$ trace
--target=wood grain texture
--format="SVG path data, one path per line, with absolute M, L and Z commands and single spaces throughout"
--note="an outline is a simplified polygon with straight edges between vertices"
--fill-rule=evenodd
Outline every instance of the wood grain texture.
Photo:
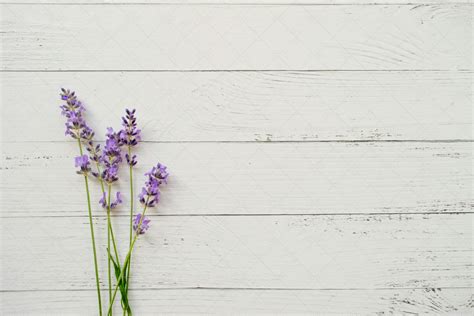
M 474 7 L 470 0 L 184 0 L 175 1 L 149 0 L 26 0 L 19 2 L 0 0 L 1 161 L 0 166 L 0 315 L 96 314 L 91 248 L 82 179 L 73 170 L 73 158 L 78 154 L 74 143 L 65 140 L 57 93 L 60 87 L 75 88 L 88 107 L 87 118 L 101 140 L 106 126 L 117 127 L 124 107 L 137 107 L 145 141 L 138 147 L 139 163 L 134 187 L 141 187 L 143 173 L 159 160 L 170 167 L 171 177 L 158 208 L 150 211 L 153 226 L 139 241 L 134 257 L 131 293 L 135 315 L 178 314 L 280 314 L 391 315 L 395 314 L 474 315 L 473 225 L 474 219 L 472 109 L 472 28 Z M 98 185 L 92 186 L 103 290 L 106 279 L 105 247 L 106 241 L 105 214 L 98 204 Z M 112 217 L 123 258 L 128 243 L 128 200 Z M 127 193 L 126 183 L 120 182 L 116 188 Z
M 291 70 L 324 69 L 388 70 L 413 69 L 472 69 L 472 21 L 473 5 L 454 4 L 450 5 L 376 6 L 337 6 L 331 5 L 309 6 L 224 6 L 214 5 L 192 6 L 149 6 L 145 6 L 75 5 L 58 6 L 54 5 L 3 5 L 0 59 L 4 70 L 161 70 L 286 69 Z
M 275 72 L 109 73 L 3 73 L 0 80 L 3 90 L 1 99 L 2 109 L 8 117 L 3 123 L 3 140 L 8 142 L 23 141 L 64 141 L 64 121 L 59 116 L 58 87 L 74 88 L 86 105 L 88 122 L 98 133 L 97 138 L 103 139 L 106 126 L 117 126 L 125 107 L 137 107 L 139 123 L 144 131 L 146 140 L 171 142 L 254 141 L 313 141 L 472 140 L 472 72 L 345 72 Z
M 297 5 L 304 5 L 308 6 L 313 5 L 412 5 L 416 4 L 420 5 L 471 4 L 472 0 L 177 0 L 173 1 L 157 0 L 83 0 L 74 2 L 65 0 L 28 0 L 16 1 L 1 0 L 0 4 L 17 5 L 29 4 L 36 5 L 110 5 L 114 6 L 131 5 L 141 5 L 145 6 L 152 5 L 176 5 L 174 6 L 183 5 L 189 6 L 198 5 L 250 5 L 254 6 L 263 5 L 282 5 L 286 6 Z
M 420 215 L 280 216 L 215 216 L 167 217 L 153 218 L 150 230 L 137 244 L 134 259 L 132 289 L 189 288 L 296 289 L 366 289 L 472 287 L 472 260 L 473 256 L 472 231 L 473 214 L 446 215 L 442 214 Z M 87 218 L 40 218 L 3 218 L 1 223 L 2 231 L 2 252 L 17 260 L 4 261 L 1 291 L 36 290 L 69 290 L 94 289 L 94 275 L 91 263 L 89 226 Z M 105 277 L 106 218 L 95 220 L 101 266 L 101 275 Z M 128 218 L 114 218 L 116 236 L 128 236 Z
M 321 214 L 472 212 L 474 201 L 472 197 L 472 143 L 250 143 L 170 144 L 142 143 L 139 148 L 139 165 L 135 173 L 135 188 L 139 189 L 144 181 L 143 174 L 159 161 L 168 165 L 171 173 L 169 185 L 164 190 L 158 213 L 167 215 L 192 214 Z M 54 216 L 86 216 L 84 205 L 83 179 L 75 174 L 72 160 L 77 154 L 76 143 L 16 143 L 3 145 L 2 176 L 2 217 Z M 128 193 L 127 173 L 123 170 L 122 180 L 116 188 Z M 100 198 L 98 185 L 94 183 L 92 193 L 95 202 Z M 125 216 L 128 211 L 119 211 Z
M 194 289 L 172 290 L 135 290 L 130 293 L 135 313 L 140 315 L 173 314 L 227 314 L 230 310 L 234 314 L 304 314 L 347 315 L 388 314 L 471 315 L 473 305 L 472 290 L 467 288 L 453 289 L 422 289 L 351 290 L 282 290 Z M 96 311 L 95 300 L 95 291 L 41 292 L 16 292 L 0 293 L 0 299 L 4 300 L 0 307 L 0 312 L 8 315 L 39 314 L 58 314 L 65 315 L 92 314 Z M 23 304 L 26 300 L 30 304 Z

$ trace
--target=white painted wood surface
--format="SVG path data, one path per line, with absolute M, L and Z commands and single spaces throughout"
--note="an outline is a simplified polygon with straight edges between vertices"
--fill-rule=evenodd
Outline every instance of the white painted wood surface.
M 151 310 L 169 314 L 207 314 L 226 313 L 230 310 L 235 314 L 295 314 L 362 315 L 380 313 L 404 314 L 455 315 L 470 315 L 472 308 L 472 293 L 465 289 L 401 289 L 367 290 L 282 290 L 198 289 L 167 290 L 134 290 L 131 294 L 135 303 L 134 309 L 138 315 L 146 314 Z M 5 310 L 6 314 L 15 313 L 15 306 L 28 301 L 32 304 L 23 305 L 22 310 L 29 314 L 50 314 L 52 309 L 61 304 L 61 310 L 63 314 L 93 314 L 96 307 L 94 303 L 96 298 L 94 291 L 74 291 L 68 292 L 55 291 L 51 292 L 38 292 L 7 293 L 3 295 L 10 303 Z
M 223 5 L 187 6 L 165 5 L 161 6 L 105 5 L 30 6 L 26 5 L 4 5 L 1 60 L 3 70 L 178 70 L 273 70 L 277 69 L 294 70 L 349 70 L 388 70 L 435 70 L 471 69 L 472 19 L 473 7 L 468 4 L 418 6 L 410 5 L 388 6 L 363 5 L 273 6 L 233 6 Z
M 139 152 L 140 160 L 137 168 L 134 187 L 141 188 L 145 179 L 142 175 L 157 161 L 168 162 L 173 175 L 165 191 L 160 205 L 159 214 L 175 215 L 222 214 L 298 214 L 439 213 L 471 212 L 474 202 L 470 196 L 472 189 L 472 143 L 428 143 L 418 142 L 388 143 L 279 143 L 260 143 L 144 143 Z M 5 217 L 52 216 L 73 216 L 84 215 L 84 194 L 70 194 L 71 188 L 81 189 L 84 181 L 74 173 L 73 159 L 77 154 L 75 143 L 28 143 L 3 144 L 4 161 L 2 173 L 9 182 L 2 186 L 2 202 L 5 208 L 0 214 Z M 128 182 L 124 180 L 117 186 L 123 193 L 128 191 Z M 96 182 L 93 187 L 95 201 L 100 200 L 99 187 Z M 57 170 L 53 173 L 45 174 L 45 170 Z M 126 217 L 127 210 L 117 213 Z M 123 171 L 123 179 L 127 178 L 127 172 Z M 38 183 L 42 183 L 42 188 L 36 189 Z M 42 200 L 48 203 L 37 203 Z
M 4 111 L 9 114 L 9 119 L 3 122 L 5 141 L 64 141 L 63 122 L 59 117 L 57 109 L 57 94 L 51 92 L 51 86 L 74 86 L 81 94 L 84 102 L 89 109 L 88 118 L 92 126 L 100 132 L 99 138 L 103 139 L 103 132 L 107 126 L 119 127 L 119 118 L 123 113 L 123 105 L 136 107 L 139 111 L 140 123 L 146 128 L 147 140 L 172 142 L 255 141 L 289 141 L 446 140 L 470 140 L 472 136 L 472 71 L 424 72 L 375 72 L 371 71 L 315 72 L 237 72 L 99 73 L 95 72 L 51 73 L 4 73 L 2 78 Z M 26 108 L 38 119 L 32 121 L 28 115 L 23 115 Z M 36 132 L 31 132 L 23 127 L 28 126 Z M 28 81 L 28 90 L 23 86 Z
M 88 0 L 77 2 L 27 0 L 1 2 L 0 61 L 1 112 L 0 219 L 0 314 L 61 314 L 80 315 L 96 313 L 94 280 L 82 181 L 72 170 L 76 146 L 63 137 L 63 122 L 58 111 L 58 88 L 74 88 L 87 105 L 89 122 L 101 136 L 106 126 L 117 126 L 124 107 L 137 107 L 145 141 L 139 148 L 139 175 L 159 160 L 169 165 L 172 176 L 159 207 L 151 213 L 153 226 L 137 246 L 131 295 L 136 315 L 175 314 L 436 314 L 473 315 L 473 287 L 472 50 L 472 2 L 466 1 L 413 0 L 203 1 L 110 1 Z M 104 213 L 97 207 L 94 212 L 102 259 L 105 253 Z M 127 202 L 112 219 L 119 235 L 127 235 Z M 94 201 L 98 201 L 98 187 L 93 183 Z M 134 182 L 138 188 L 144 180 L 138 175 Z M 100 268 L 105 282 L 104 260 Z M 118 185 L 126 192 L 125 182 Z
M 152 217 L 153 233 L 145 236 L 136 247 L 132 287 L 142 289 L 209 287 L 213 288 L 352 289 L 471 287 L 472 257 L 472 214 L 447 215 L 443 214 L 398 215 L 331 215 L 309 216 L 180 216 Z M 94 272 L 90 269 L 84 269 L 84 264 L 90 261 L 90 245 L 88 233 L 88 219 L 84 217 L 68 217 L 56 218 L 53 223 L 50 217 L 10 218 L 2 226 L 3 239 L 6 243 L 5 252 L 15 258 L 34 257 L 36 262 L 11 260 L 3 264 L 8 273 L 4 275 L 2 288 L 7 291 L 30 290 L 63 290 L 94 289 Z M 129 228 L 127 220 L 114 220 L 116 235 L 126 236 Z M 102 218 L 96 221 L 99 242 L 106 242 L 106 219 Z M 103 263 L 107 255 L 103 248 L 99 253 Z M 102 263 L 102 273 L 106 274 L 106 265 Z

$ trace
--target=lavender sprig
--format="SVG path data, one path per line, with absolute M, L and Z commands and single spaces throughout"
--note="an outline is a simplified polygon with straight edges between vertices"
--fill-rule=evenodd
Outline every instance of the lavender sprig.
M 107 198 L 105 192 L 104 192 L 102 197 L 99 201 L 103 208 L 107 208 L 110 207 L 110 209 L 113 209 L 123 202 L 121 192 L 116 192 L 116 196 L 115 200 L 108 205 Z
M 129 150 L 125 155 L 127 162 L 130 166 L 135 166 L 137 163 L 136 159 L 136 155 L 131 156 L 131 147 L 136 146 L 141 139 L 141 130 L 137 128 L 135 113 L 135 109 L 132 110 L 126 109 L 126 116 L 122 118 L 122 125 L 123 127 L 119 134 L 120 136 L 120 140 L 121 144 L 127 146 Z
M 144 216 L 142 220 L 142 214 L 138 213 L 139 214 L 135 215 L 133 223 L 133 228 L 137 233 L 138 234 L 143 234 L 148 230 L 149 226 L 150 220 L 148 217 Z M 139 225 L 140 223 L 141 221 L 141 225 Z
M 122 128 L 119 134 L 120 141 L 121 145 L 126 146 L 127 150 L 125 157 L 129 168 L 130 200 L 130 212 L 129 235 L 129 247 L 132 244 L 133 230 L 134 197 L 133 176 L 133 168 L 137 163 L 137 156 L 132 153 L 132 148 L 136 146 L 141 139 L 141 130 L 137 128 L 137 120 L 135 116 L 136 109 L 131 110 L 126 109 L 126 113 L 125 117 L 122 117 Z M 125 288 L 126 293 L 128 293 L 128 288 L 130 276 L 130 265 L 128 265 L 126 281 Z
M 154 207 L 159 201 L 159 187 L 163 184 L 167 184 L 167 180 L 169 176 L 167 169 L 167 167 L 162 164 L 158 163 L 156 167 L 154 167 L 144 175 L 148 176 L 148 177 L 140 195 L 140 200 L 144 206 L 142 213 L 138 213 L 134 218 L 133 227 L 135 234 L 125 259 L 123 267 L 117 280 L 117 284 L 114 290 L 111 303 L 113 304 L 120 284 L 129 269 L 132 252 L 138 236 L 144 234 L 149 228 L 150 219 L 145 216 L 148 207 Z M 108 311 L 109 316 L 112 309 L 111 305 Z M 153 198 L 154 202 L 150 203 Z
M 111 235 L 111 222 L 110 213 L 111 209 L 116 207 L 122 200 L 120 192 L 117 192 L 117 197 L 115 201 L 111 202 L 112 183 L 116 182 L 118 179 L 118 175 L 119 165 L 122 160 L 120 144 L 120 134 L 115 132 L 112 128 L 108 127 L 106 135 L 106 142 L 100 160 L 104 165 L 105 167 L 101 175 L 102 180 L 106 182 L 108 186 L 108 199 L 106 200 L 104 191 L 102 198 L 99 202 L 107 208 L 107 221 L 108 225 L 107 234 L 107 242 L 108 248 L 110 251 Z M 112 287 L 111 274 L 112 276 L 111 259 L 109 255 L 108 260 L 108 268 L 109 290 L 109 303 L 112 295 Z
M 83 156 L 79 156 L 75 157 L 75 167 L 77 167 L 80 169 L 76 172 L 79 174 L 87 175 L 88 172 L 90 172 L 90 163 L 87 155 L 81 155 Z
M 75 165 L 81 169 L 77 172 L 84 176 L 88 210 L 89 223 L 92 243 L 94 264 L 99 311 L 99 315 L 102 315 L 102 307 L 100 289 L 100 283 L 98 269 L 96 246 L 93 223 L 92 218 L 91 201 L 88 182 L 88 173 L 90 170 L 90 165 L 87 155 L 83 155 L 82 140 L 92 140 L 93 134 L 92 130 L 87 125 L 83 117 L 83 113 L 85 109 L 81 102 L 77 100 L 75 93 L 62 88 L 61 99 L 67 103 L 61 105 L 61 114 L 66 117 L 66 130 L 65 134 L 70 136 L 78 141 L 80 156 L 75 158 Z

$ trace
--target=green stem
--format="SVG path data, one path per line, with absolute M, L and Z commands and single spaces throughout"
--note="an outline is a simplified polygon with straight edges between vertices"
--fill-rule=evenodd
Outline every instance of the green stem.
M 92 243 L 94 262 L 96 282 L 98 300 L 99 308 L 99 315 L 102 315 L 102 306 L 100 290 L 100 285 L 98 269 L 97 256 L 95 238 L 92 217 L 91 202 L 88 182 L 88 178 L 87 174 L 84 174 L 85 185 L 87 197 L 88 208 L 88 212 L 90 228 Z M 78 139 L 78 143 L 81 156 L 83 155 L 82 145 L 80 139 Z
M 134 200 L 133 179 L 133 167 L 131 163 L 129 166 L 129 171 L 130 193 L 130 217 L 129 238 L 129 247 L 130 247 L 132 243 L 133 229 L 133 216 Z M 131 264 L 129 264 L 127 270 L 127 279 L 125 288 L 127 293 L 128 295 L 128 291 L 130 275 Z M 131 146 L 128 146 L 128 151 L 129 159 L 132 159 L 131 152 Z
M 116 244 L 115 237 L 113 230 L 113 227 L 110 221 L 110 229 L 111 237 L 114 249 L 115 256 L 117 261 L 117 264 L 120 266 L 119 262 L 119 258 Z M 100 177 L 101 171 L 100 167 L 99 162 L 96 162 L 96 166 L 97 172 L 99 175 L 99 182 L 101 186 L 102 194 L 106 193 L 105 192 L 105 189 L 103 181 Z
M 135 234 L 124 262 L 123 268 L 117 280 L 117 284 L 115 287 L 113 295 L 111 304 L 114 302 L 120 282 L 122 281 L 128 264 L 129 264 L 132 252 L 133 249 L 136 241 L 139 235 L 138 232 L 140 231 L 141 225 L 145 217 L 145 215 L 149 198 L 147 198 L 142 215 L 138 224 L 137 227 Z M 107 314 L 107 315 L 111 315 L 112 308 L 112 304 L 109 308 Z
M 119 269 L 121 269 L 120 264 L 119 256 L 118 254 L 116 242 L 112 224 L 111 225 L 111 220 L 109 221 L 108 219 L 108 229 L 110 229 L 110 235 L 112 242 L 117 265 L 118 265 Z M 101 170 L 100 165 L 98 161 L 96 161 L 96 167 L 99 177 L 98 177 L 102 192 L 102 195 L 106 194 L 105 193 L 104 181 L 103 180 L 100 176 L 101 174 Z M 124 311 L 129 308 L 122 302 L 122 307 Z M 109 252 L 110 246 L 108 249 L 109 256 L 110 254 L 110 250 Z M 109 206 L 110 204 L 110 196 L 109 198 Z M 108 259 L 110 260 L 110 256 Z
M 111 237 L 110 229 L 111 225 L 110 220 L 110 215 L 111 195 L 111 186 L 109 183 L 108 187 L 108 191 L 107 212 L 107 237 L 108 265 L 108 272 L 109 292 L 109 305 L 111 301 L 112 292 L 112 288 L 111 267 L 110 251 Z

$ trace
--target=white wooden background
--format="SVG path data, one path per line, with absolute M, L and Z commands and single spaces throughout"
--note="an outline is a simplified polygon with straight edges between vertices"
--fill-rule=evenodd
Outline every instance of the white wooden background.
M 88 119 L 100 136 L 108 125 L 118 127 L 124 107 L 136 107 L 145 140 L 139 147 L 138 175 L 159 160 L 170 166 L 171 179 L 158 208 L 151 213 L 153 227 L 140 241 L 135 255 L 131 298 L 136 315 L 164 313 L 245 314 L 473 314 L 473 195 L 472 78 L 473 4 L 468 0 L 226 0 L 163 1 L 159 0 L 83 0 L 79 2 L 54 0 L 2 1 L 1 8 L 1 243 L 0 314 L 93 314 L 97 311 L 83 180 L 73 173 L 73 157 L 77 154 L 76 145 L 64 137 L 58 98 L 59 87 L 75 89 L 88 108 Z M 102 278 L 105 283 L 104 214 L 97 206 L 94 211 L 100 248 Z M 120 239 L 127 241 L 127 202 L 112 219 Z M 135 187 L 141 186 L 144 177 L 135 178 Z M 98 187 L 94 185 L 94 200 L 99 198 Z M 119 185 L 126 192 L 126 182 Z

